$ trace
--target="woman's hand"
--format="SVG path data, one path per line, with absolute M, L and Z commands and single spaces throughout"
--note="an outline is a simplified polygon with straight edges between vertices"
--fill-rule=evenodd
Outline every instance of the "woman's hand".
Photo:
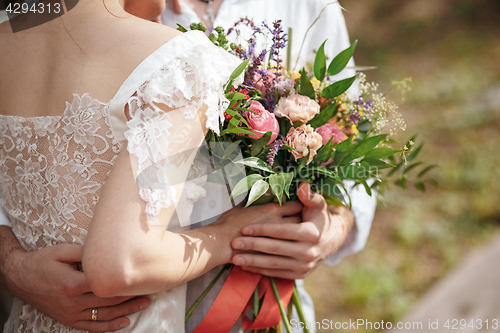
M 344 207 L 338 207 L 328 206 L 322 196 L 312 191 L 308 183 L 303 182 L 299 188 L 299 199 L 304 205 L 301 215 L 304 222 L 300 223 L 279 223 L 257 224 L 244 227 L 241 231 L 244 236 L 235 238 L 232 243 L 232 247 L 236 250 L 245 251 L 234 256 L 232 262 L 246 270 L 266 275 L 291 279 L 303 278 L 308 275 L 326 258 L 337 251 L 354 223 L 354 216 L 350 210 Z

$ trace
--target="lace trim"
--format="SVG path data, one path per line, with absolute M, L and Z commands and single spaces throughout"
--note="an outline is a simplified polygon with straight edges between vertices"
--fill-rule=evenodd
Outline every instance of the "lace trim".
M 154 224 L 158 224 L 158 216 L 161 210 L 169 207 L 176 202 L 177 192 L 165 175 L 171 167 L 168 156 L 170 129 L 173 125 L 170 116 L 159 108 L 156 104 L 163 104 L 172 109 L 182 110 L 184 119 L 192 119 L 203 105 L 207 106 L 206 114 L 207 118 L 206 126 L 219 134 L 219 125 L 223 120 L 223 114 L 230 102 L 224 96 L 223 86 L 233 71 L 239 65 L 240 60 L 223 50 L 211 44 L 203 44 L 190 49 L 181 56 L 174 59 L 157 71 L 144 83 L 139 88 L 134 96 L 129 99 L 128 103 L 130 119 L 127 123 L 128 130 L 124 133 L 128 143 L 127 149 L 135 161 L 134 170 L 136 179 L 140 189 L 140 196 L 147 204 L 146 211 L 148 220 Z

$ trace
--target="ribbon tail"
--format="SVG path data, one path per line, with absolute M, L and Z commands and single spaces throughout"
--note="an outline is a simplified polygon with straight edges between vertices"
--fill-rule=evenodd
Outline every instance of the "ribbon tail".
M 282 318 L 279 307 L 268 277 L 263 277 L 262 280 L 266 280 L 265 287 L 266 287 L 263 304 L 256 319 L 253 322 L 245 316 L 243 315 L 242 325 L 244 330 L 257 330 L 277 326 Z M 281 301 L 284 307 L 287 307 L 292 297 L 294 286 L 294 281 L 286 279 L 274 278 L 277 286 Z M 259 284 L 259 293 L 261 287 Z M 264 283 L 260 284 L 264 286 Z
M 234 266 L 231 271 L 216 299 L 206 315 L 201 322 L 191 333 L 227 333 L 234 325 L 244 310 L 255 289 L 263 275 L 242 270 L 239 266 Z

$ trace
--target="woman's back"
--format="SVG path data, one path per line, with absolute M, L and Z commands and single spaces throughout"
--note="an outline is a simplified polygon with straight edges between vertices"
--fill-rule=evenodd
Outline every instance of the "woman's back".
M 134 17 L 124 11 L 115 1 L 99 0 L 81 0 L 75 8 L 58 18 L 41 25 L 13 34 L 8 21 L 0 25 L 0 114 L 26 117 L 45 116 L 57 116 L 63 114 L 65 102 L 71 102 L 73 93 L 80 95 L 87 93 L 93 98 L 105 103 L 111 99 L 123 82 L 137 66 L 142 61 L 155 50 L 179 33 L 175 30 Z M 29 13 L 14 19 L 25 21 L 24 25 L 29 26 L 32 15 L 44 15 Z

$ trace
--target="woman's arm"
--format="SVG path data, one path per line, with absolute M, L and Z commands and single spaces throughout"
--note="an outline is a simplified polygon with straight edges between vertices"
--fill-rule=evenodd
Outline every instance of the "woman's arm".
M 103 188 L 90 228 L 84 249 L 83 266 L 93 292 L 99 296 L 109 296 L 147 294 L 169 289 L 193 279 L 216 266 L 230 262 L 234 253 L 230 245 L 231 240 L 240 235 L 241 228 L 247 224 L 296 222 L 300 221 L 298 217 L 284 218 L 300 213 L 302 206 L 299 202 L 288 203 L 282 207 L 272 204 L 264 206 L 245 208 L 236 208 L 226 213 L 213 225 L 177 234 L 165 230 L 175 210 L 174 206 L 164 209 L 159 216 L 159 225 L 153 225 L 146 220 L 146 204 L 139 195 L 139 188 L 135 182 L 130 156 L 126 149 L 122 149 Z M 204 129 L 199 129 L 201 124 L 205 124 L 203 109 L 196 118 L 189 121 L 182 118 L 182 114 L 175 111 L 167 113 L 172 116 L 171 141 L 169 156 L 180 156 L 182 152 L 192 147 L 200 145 L 205 133 Z M 178 185 L 173 185 L 180 194 L 194 155 L 169 161 L 176 166 L 168 174 L 168 179 L 177 181 Z

